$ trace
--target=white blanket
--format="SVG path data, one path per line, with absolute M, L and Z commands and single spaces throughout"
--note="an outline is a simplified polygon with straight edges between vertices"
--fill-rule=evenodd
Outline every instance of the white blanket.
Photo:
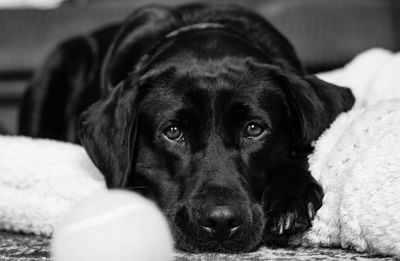
M 330 127 L 315 143 L 315 151 L 309 158 L 311 174 L 322 184 L 325 194 L 322 207 L 317 213 L 311 229 L 299 238 L 293 239 L 293 243 L 334 247 L 338 246 L 363 251 L 400 256 L 400 111 L 400 99 L 394 99 L 400 97 L 400 54 L 394 54 L 381 49 L 373 49 L 359 55 L 343 68 L 318 75 L 323 79 L 327 81 L 352 88 L 356 98 L 356 105 L 350 112 L 341 114 Z
M 400 256 L 400 199 L 399 195 L 400 187 L 400 99 L 381 102 L 367 109 L 353 111 L 339 116 L 329 129 L 320 137 L 315 146 L 315 152 L 309 157 L 310 169 L 313 175 L 323 186 L 325 193 L 322 207 L 317 213 L 312 228 L 301 237 L 300 243 L 304 245 L 316 245 L 334 247 L 350 248 L 360 251 L 367 251 L 384 254 L 391 254 Z M 300 239 L 296 239 L 298 244 Z
M 358 250 L 400 256 L 400 100 L 384 101 L 374 105 L 378 101 L 400 97 L 400 54 L 395 55 L 380 49 L 365 52 L 341 69 L 319 75 L 322 79 L 352 88 L 356 96 L 356 105 L 353 110 L 340 116 L 315 144 L 315 151 L 310 157 L 310 169 L 313 175 L 324 187 L 325 195 L 321 209 L 317 213 L 312 228 L 301 236 L 293 238 L 292 243 L 297 244 L 350 248 Z M 8 230 L 39 234 L 48 236 L 52 234 L 54 225 L 76 202 L 92 193 L 107 189 L 104 180 L 81 147 L 61 142 L 20 137 L 0 136 L 0 228 Z
M 76 202 L 97 191 L 106 190 L 104 178 L 91 161 L 83 148 L 77 145 L 50 140 L 28 138 L 24 137 L 0 136 L 0 229 L 25 232 L 48 236 L 52 234 L 55 224 Z

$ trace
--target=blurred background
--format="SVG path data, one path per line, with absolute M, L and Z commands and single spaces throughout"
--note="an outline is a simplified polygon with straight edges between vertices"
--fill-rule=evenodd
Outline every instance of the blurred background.
M 232 3 L 242 5 L 256 11 L 265 17 L 283 33 L 294 45 L 298 54 L 309 72 L 314 73 L 329 70 L 342 66 L 357 54 L 372 47 L 380 47 L 395 51 L 400 50 L 400 0 L 234 0 L 228 1 L 212 0 L 195 2 L 226 3 Z M 0 124 L 10 133 L 15 133 L 17 129 L 18 105 L 25 88 L 27 82 L 35 70 L 43 61 L 45 57 L 57 43 L 70 36 L 87 32 L 107 23 L 124 19 L 132 10 L 141 5 L 153 3 L 159 3 L 170 5 L 187 3 L 191 1 L 177 0 L 153 1 L 137 0 L 0 0 Z

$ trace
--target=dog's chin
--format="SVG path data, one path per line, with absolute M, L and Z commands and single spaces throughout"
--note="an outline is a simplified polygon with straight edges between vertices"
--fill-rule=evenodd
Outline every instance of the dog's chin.
M 199 228 L 195 225 L 175 218 L 174 222 L 170 221 L 173 234 L 175 241 L 175 247 L 180 250 L 193 253 L 215 252 L 222 253 L 232 253 L 249 252 L 259 247 L 262 237 L 264 226 L 264 217 L 261 205 L 255 203 L 252 207 L 252 219 L 251 223 L 239 231 L 229 239 L 223 241 L 219 241 L 209 237 L 207 233 Z

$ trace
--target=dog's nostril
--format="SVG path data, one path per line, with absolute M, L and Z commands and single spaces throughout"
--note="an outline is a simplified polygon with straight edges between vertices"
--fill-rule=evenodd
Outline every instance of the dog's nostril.
M 234 207 L 226 205 L 221 206 L 209 206 L 204 208 L 201 212 L 199 223 L 203 229 L 209 233 L 213 237 L 219 240 L 223 240 L 228 238 L 243 224 L 243 219 L 239 212 Z

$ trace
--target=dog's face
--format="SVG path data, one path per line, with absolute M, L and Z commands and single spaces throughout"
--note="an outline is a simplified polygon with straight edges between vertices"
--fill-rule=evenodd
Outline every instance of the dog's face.
M 158 202 L 169 218 L 180 247 L 186 249 L 231 251 L 248 250 L 255 247 L 260 240 L 264 224 L 264 217 L 261 204 L 261 194 L 266 182 L 266 173 L 280 163 L 290 151 L 290 128 L 287 102 L 279 84 L 268 72 L 268 67 L 260 65 L 258 60 L 246 54 L 241 57 L 232 52 L 207 59 L 200 54 L 187 53 L 181 50 L 179 55 L 174 53 L 160 62 L 145 76 L 146 80 L 142 87 L 141 99 L 138 105 L 138 138 L 135 174 L 146 186 L 151 187 L 152 197 Z
M 81 140 L 91 157 L 106 177 L 107 184 L 111 187 L 127 187 L 137 191 L 144 189 L 146 195 L 157 202 L 168 218 L 179 248 L 192 251 L 247 251 L 255 248 L 260 242 L 266 222 L 262 203 L 262 194 L 269 181 L 269 173 L 289 157 L 295 147 L 309 142 L 326 127 L 331 118 L 343 109 L 348 92 L 313 78 L 306 78 L 275 65 L 273 59 L 248 42 L 219 30 L 210 30 L 175 39 L 165 44 L 162 50 L 145 62 L 142 69 L 122 81 L 105 99 L 98 102 L 83 114 L 81 124 Z

